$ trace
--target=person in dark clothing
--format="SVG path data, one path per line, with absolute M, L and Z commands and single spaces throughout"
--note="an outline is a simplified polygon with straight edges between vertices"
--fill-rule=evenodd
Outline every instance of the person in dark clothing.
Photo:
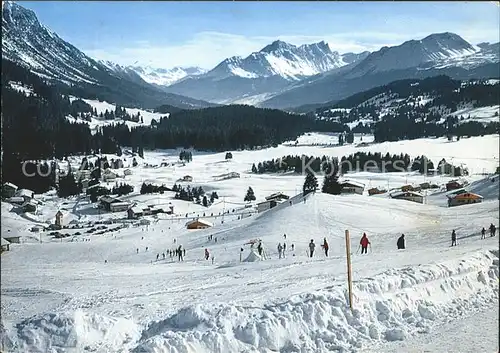
M 286 239 L 286 234 L 282 235 L 284 236 L 284 239 Z
M 165 253 L 162 253 L 162 258 L 165 259 Z
M 492 224 L 494 223 L 491 223 L 489 228 L 490 232 L 490 237 L 496 236 L 495 235 L 496 231 L 496 227 Z
M 405 249 L 405 241 L 404 234 L 403 234 L 398 238 L 397 243 L 397 248 L 400 249 Z
M 313 256 L 313 254 L 315 249 L 315 245 L 313 240 L 312 238 L 309 244 L 310 254 L 311 259 Z
M 485 237 L 486 231 L 484 227 L 483 227 L 481 231 L 481 239 L 485 239 Z
M 329 246 L 327 241 L 325 237 L 324 239 L 324 242 L 322 246 L 325 252 L 325 256 L 328 257 L 328 254 Z
M 137 248 L 136 251 L 137 254 L 139 252 L 139 248 Z
M 182 245 L 179 245 L 178 250 L 177 248 L 178 252 L 178 259 L 179 261 L 183 261 L 183 256 Z
M 208 249 L 205 249 L 205 259 L 208 260 L 209 260 L 210 255 Z
M 262 255 L 263 247 L 262 249 L 262 244 L 260 241 L 257 247 L 258 253 L 260 257 Z
M 186 250 L 184 247 L 183 252 L 183 253 L 184 258 L 186 254 Z
M 363 235 L 360 241 L 361 249 L 361 254 L 367 254 L 367 250 L 368 246 L 370 243 L 367 237 L 366 233 L 363 233 Z
M 451 246 L 455 246 L 457 245 L 456 242 L 456 233 L 454 229 L 452 232 L 451 239 L 452 239 L 452 243 Z
M 156 261 L 160 260 L 159 259 L 159 255 L 160 257 L 159 252 L 156 257 Z

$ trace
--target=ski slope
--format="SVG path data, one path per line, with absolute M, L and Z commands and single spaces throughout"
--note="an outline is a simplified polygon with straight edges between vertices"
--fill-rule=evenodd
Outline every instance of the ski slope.
M 303 197 L 300 192 L 303 177 L 291 174 L 249 175 L 250 164 L 288 154 L 341 155 L 357 148 L 350 146 L 324 148 L 320 146 L 289 147 L 283 145 L 273 149 L 233 152 L 233 160 L 224 162 L 224 153 L 194 153 L 193 161 L 184 166 L 175 162 L 179 151 L 147 152 L 125 181 L 134 184 L 137 190 L 126 198 L 146 203 L 174 204 L 176 215 L 153 218 L 150 226 L 131 226 L 99 235 L 89 234 L 54 240 L 44 233 L 39 244 L 27 230 L 34 222 L 14 213 L 8 204 L 2 202 L 2 237 L 7 229 L 22 236 L 22 242 L 1 255 L 1 308 L 3 329 L 0 333 L 3 350 L 18 352 L 246 352 L 375 352 L 406 351 L 404 347 L 415 347 L 431 336 L 437 344 L 425 343 L 429 351 L 443 351 L 449 325 L 482 315 L 482 308 L 498 308 L 498 238 L 480 239 L 480 228 L 499 223 L 498 184 L 481 175 L 470 175 L 468 188 L 485 196 L 484 203 L 449 208 L 431 200 L 446 200 L 444 193 L 430 195 L 426 204 L 362 195 L 327 195 L 320 192 Z M 389 150 L 415 155 L 424 153 L 468 161 L 470 144 L 475 145 L 476 168 L 489 170 L 496 163 L 491 148 L 499 140 L 496 135 L 450 142 L 428 139 L 364 146 L 371 151 Z M 209 208 L 173 199 L 173 194 L 137 195 L 142 181 L 151 179 L 169 186 L 185 174 L 194 176 L 191 185 L 218 192 L 220 199 Z M 65 217 L 82 223 L 102 219 L 120 218 L 120 214 L 95 214 L 85 200 L 60 200 L 48 194 L 36 196 L 44 201 L 36 216 L 40 223 L 52 221 L 57 209 L 64 209 Z M 350 179 L 395 186 L 426 181 L 442 184 L 451 178 L 439 176 L 426 177 L 409 173 L 376 174 L 364 172 L 349 175 Z M 271 193 L 281 191 L 292 196 L 291 200 L 263 213 L 248 212 L 248 216 L 238 220 L 245 205 L 242 201 L 247 186 L 253 186 L 258 202 Z M 349 310 L 346 279 L 345 229 L 351 233 L 353 280 L 353 312 Z M 264 261 L 242 262 L 251 252 L 248 241 L 262 239 L 266 257 Z M 201 230 L 186 230 L 185 222 L 198 216 L 213 223 L 215 227 Z M 183 263 L 161 254 L 180 245 L 187 249 Z M 360 255 L 358 245 L 363 232 L 367 232 L 371 245 L 368 255 Z M 217 181 L 212 177 L 230 171 L 240 172 L 240 178 Z M 277 244 L 285 240 L 287 245 L 286 258 L 278 259 Z M 396 238 L 405 233 L 407 249 L 396 251 Z M 330 246 L 329 257 L 324 256 L 320 245 L 326 236 Z M 306 256 L 311 238 L 317 244 L 313 259 Z M 457 231 L 458 247 L 450 247 L 452 229 Z M 205 247 L 209 250 L 215 262 L 203 260 Z M 498 334 L 488 331 L 488 342 L 498 342 Z M 163 161 L 173 163 L 167 167 L 146 167 Z M 470 347 L 456 348 L 453 352 L 468 352 Z M 219 212 L 230 211 L 222 217 Z

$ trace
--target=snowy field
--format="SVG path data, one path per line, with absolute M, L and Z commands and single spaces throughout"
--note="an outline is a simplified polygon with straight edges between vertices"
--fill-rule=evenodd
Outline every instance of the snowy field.
M 10 204 L 2 202 L 2 236 L 21 235 L 21 244 L 11 244 L 11 250 L 1 254 L 2 350 L 16 352 L 331 352 L 444 352 L 451 346 L 450 332 L 471 335 L 473 322 L 484 322 L 483 340 L 452 347 L 453 352 L 498 352 L 498 333 L 487 323 L 493 318 L 498 321 L 498 237 L 480 240 L 480 228 L 499 223 L 499 183 L 482 173 L 492 173 L 498 164 L 499 136 L 472 137 L 449 143 L 446 139 L 425 139 L 356 146 L 324 147 L 337 137 L 323 134 L 309 134 L 299 138 L 299 146 L 280 145 L 276 148 L 253 151 L 234 151 L 232 160 L 224 161 L 224 153 L 193 153 L 193 160 L 184 166 L 177 162 L 179 151 L 147 151 L 130 175 L 118 180 L 134 185 L 135 191 L 123 198 L 145 204 L 174 205 L 175 215 L 147 216 L 152 224 L 135 226 L 124 221 L 125 212 L 105 213 L 97 210 L 85 199 L 60 200 L 52 193 L 35 196 L 40 203 L 36 214 L 16 213 Z M 447 208 L 445 191 L 440 190 L 428 195 L 424 204 L 392 199 L 386 196 L 310 194 L 305 200 L 301 194 L 304 176 L 292 174 L 250 174 L 251 164 L 287 155 L 346 156 L 357 151 L 425 155 L 437 163 L 442 158 L 467 166 L 470 172 L 468 189 L 485 197 L 483 203 Z M 185 175 L 193 176 L 192 186 L 202 186 L 206 192 L 216 191 L 220 198 L 209 207 L 174 199 L 172 193 L 142 195 L 138 193 L 142 182 L 149 180 L 170 186 Z M 83 224 L 112 219 L 125 227 L 98 235 L 86 233 L 87 228 L 65 229 L 72 236 L 55 240 L 47 232 L 33 233 L 28 230 L 34 225 L 53 222 L 57 210 L 62 210 L 65 224 Z M 453 178 L 405 173 L 384 174 L 363 172 L 343 176 L 366 184 L 366 188 L 378 186 L 393 188 L 426 181 L 442 185 Z M 253 187 L 258 203 L 272 193 L 280 191 L 293 198 L 262 214 L 244 206 L 243 198 L 249 186 Z M 349 310 L 346 279 L 345 229 L 351 233 L 353 277 L 353 311 Z M 262 261 L 239 261 L 256 259 L 247 243 L 255 239 L 262 239 L 266 256 Z M 186 230 L 185 221 L 197 217 L 211 221 L 214 227 L 202 230 Z M 165 252 L 180 245 L 187 249 L 184 261 L 179 263 Z M 367 232 L 371 245 L 368 255 L 360 255 L 358 245 L 362 232 Z M 240 178 L 217 181 L 213 177 L 230 172 L 240 173 Z M 405 233 L 407 249 L 396 251 L 396 238 Z M 279 260 L 276 248 L 284 240 L 287 245 L 286 258 Z M 311 239 L 317 244 L 313 259 L 305 256 Z M 330 246 L 329 257 L 323 254 L 320 245 L 326 236 Z M 452 229 L 457 231 L 458 247 L 450 247 Z M 213 260 L 204 260 L 204 248 L 209 250 Z M 363 136 L 363 142 L 372 142 L 371 136 Z M 74 167 L 80 157 L 69 159 Z

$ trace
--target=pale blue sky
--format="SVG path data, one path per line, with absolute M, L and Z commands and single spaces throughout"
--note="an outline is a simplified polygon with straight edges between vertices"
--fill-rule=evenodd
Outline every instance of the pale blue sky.
M 35 11 L 40 21 L 63 38 L 93 57 L 126 65 L 136 63 L 158 67 L 189 66 L 212 67 L 225 58 L 235 55 L 245 56 L 260 49 L 274 40 L 281 39 L 297 45 L 325 40 L 333 50 L 341 52 L 371 50 L 376 50 L 385 45 L 397 45 L 406 40 L 423 38 L 428 34 L 445 31 L 456 33 L 473 44 L 484 41 L 499 42 L 500 8 L 495 2 L 282 2 L 149 2 L 145 1 L 113 2 L 43 1 L 35 2 L 21 1 L 20 5 Z

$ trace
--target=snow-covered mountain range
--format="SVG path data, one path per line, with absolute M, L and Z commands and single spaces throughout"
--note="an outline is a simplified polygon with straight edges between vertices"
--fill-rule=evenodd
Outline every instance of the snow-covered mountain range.
M 34 12 L 12 2 L 2 2 L 2 59 L 11 61 L 29 68 L 33 72 L 43 78 L 60 85 L 69 93 L 76 93 L 85 98 L 97 98 L 129 106 L 154 107 L 164 104 L 186 108 L 196 108 L 208 106 L 212 104 L 172 93 L 168 94 L 147 82 L 133 70 L 125 69 L 118 70 L 93 59 L 88 56 L 39 22 Z
M 151 84 L 162 86 L 169 86 L 189 76 L 195 76 L 203 74 L 208 71 L 199 67 L 176 67 L 169 69 L 152 67 L 150 66 L 142 66 L 138 65 L 122 66 L 109 61 L 100 60 L 100 62 L 116 72 L 121 72 L 128 71 L 133 72 L 140 76 L 145 81 Z
M 332 51 L 327 43 L 323 41 L 318 43 L 296 46 L 280 40 L 277 40 L 263 48 L 258 52 L 254 52 L 245 58 L 239 57 L 235 57 L 229 58 L 223 61 L 213 69 L 207 73 L 206 77 L 211 77 L 217 79 L 222 79 L 232 76 L 237 76 L 245 78 L 258 78 L 276 76 L 280 76 L 287 80 L 293 80 L 297 81 L 301 79 L 338 68 L 348 64 L 340 54 L 336 51 Z M 346 54 L 351 61 L 360 60 L 364 56 L 368 56 L 368 51 L 360 56 L 355 57 L 350 53 Z
M 475 75 L 479 78 L 497 77 L 491 65 L 499 62 L 498 44 L 483 43 L 475 47 L 457 34 L 447 32 L 432 34 L 420 40 L 410 40 L 396 46 L 382 48 L 376 52 L 350 53 L 341 54 L 331 50 L 326 42 L 297 46 L 281 41 L 276 41 L 245 58 L 235 57 L 228 58 L 207 73 L 196 77 L 189 77 L 168 87 L 167 91 L 221 103 L 239 103 L 256 104 L 264 107 L 285 108 L 305 104 L 325 102 L 346 97 L 359 91 L 404 78 L 417 78 L 447 73 L 456 78 L 465 78 Z M 485 65 L 490 65 L 485 71 Z
M 282 90 L 288 86 L 310 77 L 346 66 L 360 61 L 368 56 L 370 52 L 340 54 L 336 51 L 332 51 L 326 42 L 322 42 L 297 46 L 280 40 L 276 40 L 259 51 L 252 53 L 245 58 L 236 56 L 225 59 L 214 68 L 206 73 L 195 77 L 191 76 L 167 88 L 167 92 L 175 92 L 181 94 L 187 93 L 191 96 L 220 103 L 234 103 L 240 101 L 247 104 L 246 97 L 260 95 L 264 97 L 269 94 Z
M 411 40 L 394 47 L 384 47 L 377 51 L 373 52 L 358 62 L 323 74 L 289 87 L 281 92 L 270 97 L 267 101 L 259 103 L 260 106 L 272 108 L 295 107 L 302 104 L 319 104 L 344 98 L 361 91 L 402 79 L 422 78 L 440 75 L 447 75 L 455 79 L 484 78 L 496 78 L 500 76 L 499 67 L 500 57 L 499 44 L 482 43 L 478 46 L 472 45 L 456 34 L 445 32 L 430 35 L 420 40 Z
M 499 43 L 483 43 L 472 45 L 458 35 L 450 32 L 432 34 L 420 40 L 411 40 L 396 46 L 384 47 L 377 51 L 357 53 L 341 53 L 332 50 L 325 41 L 297 46 L 280 40 L 275 41 L 246 57 L 229 57 L 208 71 L 195 67 L 156 68 L 136 65 L 124 66 L 109 62 L 94 60 L 41 24 L 33 12 L 11 2 L 4 2 L 2 9 L 2 58 L 22 64 L 41 76 L 62 83 L 76 95 L 86 95 L 90 99 L 99 97 L 107 101 L 130 106 L 152 107 L 165 104 L 186 108 L 235 103 L 256 105 L 269 108 L 288 108 L 306 105 L 320 105 L 347 97 L 352 94 L 397 80 L 411 78 L 423 78 L 438 75 L 447 75 L 455 79 L 478 78 L 496 78 L 500 76 L 498 66 L 500 54 Z

